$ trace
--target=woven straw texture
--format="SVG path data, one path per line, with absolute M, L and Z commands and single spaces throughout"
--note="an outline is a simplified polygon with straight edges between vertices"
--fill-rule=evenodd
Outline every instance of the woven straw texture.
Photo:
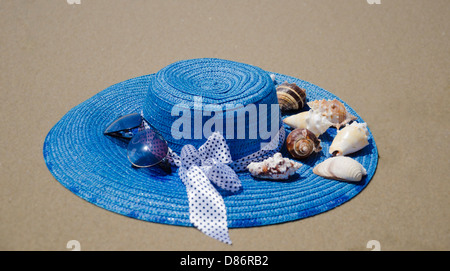
M 204 124 L 213 118 L 220 119 L 223 126 L 221 130 L 223 135 L 228 135 L 227 125 L 231 124 L 233 137 L 227 136 L 227 142 L 230 148 L 231 154 L 234 159 L 244 157 L 259 150 L 261 143 L 271 141 L 261 139 L 258 133 L 254 139 L 250 139 L 250 131 L 258 131 L 258 121 L 250 121 L 250 117 L 244 115 L 244 107 L 250 104 L 258 109 L 260 104 L 269 105 L 278 103 L 274 85 L 268 74 L 260 68 L 250 65 L 226 60 L 210 58 L 182 60 L 169 65 L 158 72 L 150 83 L 148 95 L 143 106 L 143 114 L 145 118 L 168 142 L 172 150 L 179 153 L 184 145 L 191 144 L 197 147 L 204 143 L 209 135 L 203 132 Z M 182 138 L 173 138 L 171 130 L 172 124 L 183 115 L 187 113 L 172 112 L 175 108 L 186 109 L 191 123 L 191 128 L 181 127 L 190 131 L 188 139 Z M 270 107 L 265 116 L 258 115 L 258 119 L 268 124 L 267 132 L 273 130 L 270 124 L 271 114 Z M 236 132 L 242 128 L 246 133 L 245 140 L 239 139 Z M 238 114 L 246 120 L 245 127 L 238 125 Z M 200 97 L 201 103 L 194 104 L 194 97 Z M 273 131 L 279 131 L 281 120 Z M 200 134 L 201 138 L 196 137 L 196 133 Z M 237 108 L 234 110 L 226 110 L 229 108 Z
M 146 101 L 149 84 L 158 82 L 157 73 L 130 79 L 107 88 L 71 110 L 51 129 L 44 142 L 43 153 L 47 166 L 56 179 L 65 187 L 83 199 L 105 209 L 130 217 L 152 222 L 176 225 L 190 226 L 188 200 L 185 188 L 176 171 L 169 175 L 164 175 L 158 167 L 139 169 L 132 169 L 126 155 L 126 144 L 103 135 L 104 128 L 120 116 L 134 112 L 141 112 Z M 296 220 L 315 215 L 337 207 L 357 195 L 368 185 L 376 170 L 378 158 L 377 148 L 370 130 L 369 146 L 350 156 L 362 164 L 367 170 L 367 175 L 357 184 L 325 179 L 312 173 L 313 167 L 330 156 L 327 151 L 336 133 L 336 129 L 331 128 L 321 136 L 323 150 L 319 154 L 309 157 L 297 171 L 298 176 L 288 181 L 255 180 L 249 173 L 238 173 L 244 187 L 236 193 L 220 192 L 225 200 L 229 228 L 249 227 L 273 224 Z M 319 99 L 340 99 L 334 95 L 310 83 L 285 75 L 267 72 L 276 75 L 276 85 L 286 81 L 295 83 L 307 90 L 307 101 Z M 344 102 L 349 112 L 358 117 L 357 122 L 364 122 L 355 111 Z M 284 147 L 282 154 L 288 156 Z

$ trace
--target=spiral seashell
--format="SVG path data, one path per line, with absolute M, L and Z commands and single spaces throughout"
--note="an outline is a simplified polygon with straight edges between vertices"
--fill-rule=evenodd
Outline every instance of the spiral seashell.
M 368 139 L 369 134 L 366 123 L 360 123 L 354 122 L 349 125 L 338 131 L 329 148 L 329 153 L 335 156 L 341 156 L 356 152 L 362 149 L 369 144 Z
M 276 89 L 278 100 L 280 106 L 280 110 L 283 111 L 298 110 L 304 107 L 306 103 L 306 91 L 298 86 L 294 83 L 283 82 L 283 84 L 279 85 Z
M 307 129 L 301 128 L 297 128 L 291 132 L 288 136 L 286 140 L 287 149 L 293 158 L 300 159 L 304 159 L 310 156 L 314 152 L 319 152 L 323 149 L 320 144 L 321 141 L 316 137 L 314 133 L 313 133 Z
M 254 162 L 250 163 L 247 167 L 252 176 L 263 179 L 274 179 L 272 180 L 280 179 L 284 180 L 295 174 L 297 170 L 302 166 L 302 164 L 287 158 L 282 157 L 281 153 L 275 153 L 273 157 L 270 157 L 261 162 Z
M 322 99 L 324 100 L 317 100 L 308 102 L 309 107 L 313 110 L 322 114 L 327 117 L 327 118 L 332 124 L 334 126 L 338 129 L 353 120 L 356 120 L 356 117 L 348 113 L 343 103 L 342 103 L 336 99 L 332 100 L 328 100 Z
M 335 157 L 329 158 L 316 166 L 313 170 L 313 173 L 322 177 L 332 179 L 346 181 L 355 182 L 359 182 L 363 176 L 367 174 L 366 170 L 360 163 L 353 159 L 349 157 L 343 156 L 337 156 Z

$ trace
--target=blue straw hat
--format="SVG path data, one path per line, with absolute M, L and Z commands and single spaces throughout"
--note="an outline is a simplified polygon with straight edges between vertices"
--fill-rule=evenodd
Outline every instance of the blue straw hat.
M 256 152 L 260 149 L 260 143 L 269 142 L 269 138 L 263 140 L 257 132 L 255 138 L 248 138 L 249 131 L 257 131 L 258 121 L 246 121 L 243 127 L 247 135 L 243 141 L 237 134 L 238 117 L 246 118 L 242 107 L 252 104 L 256 110 L 261 105 L 270 105 L 278 103 L 275 87 L 272 80 L 266 72 L 259 68 L 251 65 L 218 59 L 204 58 L 176 62 L 159 71 L 150 82 L 143 108 L 143 116 L 153 127 L 163 135 L 173 151 L 180 153 L 182 147 L 187 144 L 191 144 L 197 147 L 204 143 L 209 134 L 204 132 L 203 126 L 211 117 L 222 121 L 222 134 L 227 135 L 227 140 L 233 159 L 238 159 Z M 173 125 L 182 114 L 178 112 L 183 112 L 189 116 L 189 121 L 193 119 L 190 128 L 183 138 L 174 137 Z M 258 116 L 258 120 L 268 123 L 267 131 L 279 131 L 281 123 L 276 127 L 271 127 L 271 108 Z M 179 130 L 175 127 L 175 135 Z
M 131 113 L 138 112 L 166 139 L 171 149 L 177 154 L 186 143 L 197 147 L 206 141 L 207 133 L 196 139 L 192 126 L 186 133 L 191 131 L 191 139 L 174 137 L 172 124 L 181 116 L 180 112 L 196 114 L 194 97 L 201 97 L 202 109 L 209 105 L 238 104 L 246 105 L 277 104 L 275 89 L 277 85 L 286 81 L 296 84 L 307 91 L 307 101 L 322 99 L 336 99 L 344 103 L 349 113 L 357 117 L 357 122 L 364 122 L 358 114 L 341 99 L 317 86 L 296 78 L 263 70 L 250 65 L 219 59 L 194 59 L 174 63 L 156 73 L 127 80 L 109 87 L 69 111 L 49 132 L 43 145 L 43 155 L 49 170 L 60 183 L 79 197 L 100 207 L 129 217 L 157 223 L 186 226 L 192 226 L 189 217 L 189 204 L 186 190 L 175 169 L 172 174 L 164 174 L 156 167 L 135 169 L 131 167 L 126 154 L 126 146 L 119 141 L 104 135 L 103 130 L 112 122 L 121 116 Z M 365 188 L 373 176 L 377 166 L 378 154 L 374 139 L 369 129 L 369 145 L 351 156 L 365 167 L 367 174 L 358 184 L 325 179 L 312 173 L 314 166 L 330 157 L 328 150 L 337 130 L 330 127 L 321 137 L 322 151 L 300 162 L 304 165 L 299 168 L 297 177 L 284 182 L 254 179 L 247 171 L 237 172 L 243 188 L 235 193 L 221 191 L 226 208 L 228 227 L 233 228 L 260 226 L 292 221 L 315 215 L 332 209 L 351 199 Z M 269 140 L 258 137 L 246 140 L 227 140 L 233 160 L 248 156 L 260 149 L 260 143 Z M 270 121 L 273 117 L 268 109 L 265 116 L 269 130 L 286 129 L 286 136 L 290 131 L 287 126 L 271 127 Z M 248 134 L 256 124 L 248 122 L 244 124 Z M 200 115 L 202 126 L 211 118 Z M 223 125 L 223 134 L 228 133 L 231 126 Z M 284 147 L 280 150 L 285 158 L 289 156 Z M 271 73 L 275 75 L 275 82 L 270 77 Z

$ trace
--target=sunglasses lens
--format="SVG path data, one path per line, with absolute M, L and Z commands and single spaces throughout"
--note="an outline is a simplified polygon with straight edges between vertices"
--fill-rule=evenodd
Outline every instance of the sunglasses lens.
M 134 113 L 123 116 L 116 120 L 112 123 L 105 129 L 104 134 L 107 135 L 130 139 L 137 133 L 142 123 L 142 116 L 138 113 Z
M 133 136 L 133 137 L 128 144 L 127 155 L 129 160 L 134 166 L 141 167 L 149 167 L 157 164 L 163 160 L 167 156 L 168 150 L 168 146 L 165 140 L 159 135 L 150 129 L 146 129 Z

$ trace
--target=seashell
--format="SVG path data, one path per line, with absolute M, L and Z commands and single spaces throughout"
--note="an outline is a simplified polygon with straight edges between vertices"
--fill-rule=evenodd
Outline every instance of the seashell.
M 324 133 L 329 127 L 333 125 L 333 123 L 329 121 L 327 117 L 320 113 L 312 110 L 310 110 L 309 113 L 308 117 L 306 119 L 306 128 L 315 134 L 317 137 Z
M 313 110 L 309 110 L 309 111 L 296 114 L 285 118 L 283 121 L 285 123 L 289 126 L 295 129 L 300 128 L 305 128 L 309 130 L 314 133 L 317 137 L 324 133 L 327 129 L 333 125 L 328 119 L 328 118 L 319 112 Z
M 328 100 L 322 99 L 324 100 L 318 100 L 307 102 L 311 109 L 322 114 L 327 117 L 328 120 L 338 129 L 353 120 L 356 120 L 356 117 L 348 113 L 343 103 L 342 103 L 336 99 L 332 100 Z
M 307 129 L 301 128 L 297 128 L 290 133 L 286 139 L 286 143 L 287 149 L 293 158 L 302 159 L 309 157 L 313 152 L 319 152 L 323 149 L 320 144 L 321 141 L 310 131 Z
M 341 156 L 356 152 L 362 149 L 369 144 L 368 139 L 369 134 L 366 123 L 360 123 L 354 122 L 349 125 L 338 131 L 329 149 L 329 153 L 335 156 Z
M 283 82 L 285 83 L 279 85 L 276 89 L 278 100 L 280 106 L 280 110 L 282 111 L 297 110 L 303 108 L 306 103 L 306 91 L 298 86 L 294 83 Z
M 250 163 L 247 167 L 252 176 L 263 179 L 287 179 L 291 176 L 295 174 L 297 170 L 302 166 L 302 164 L 287 158 L 282 157 L 281 153 L 275 153 L 273 157 L 270 157 L 265 160 L 261 162 L 254 162 Z
M 334 157 L 331 157 L 314 167 L 313 172 L 315 174 L 326 178 L 346 181 L 357 182 L 361 180 L 363 176 L 367 174 L 366 170 L 360 163 L 353 159 L 349 157 L 343 156 L 338 156 Z
M 283 118 L 283 122 L 292 128 L 296 129 L 299 128 L 306 128 L 306 118 L 308 117 L 309 113 L 309 111 L 305 111 L 307 112 L 303 112 L 293 115 L 289 116 L 284 119 Z

